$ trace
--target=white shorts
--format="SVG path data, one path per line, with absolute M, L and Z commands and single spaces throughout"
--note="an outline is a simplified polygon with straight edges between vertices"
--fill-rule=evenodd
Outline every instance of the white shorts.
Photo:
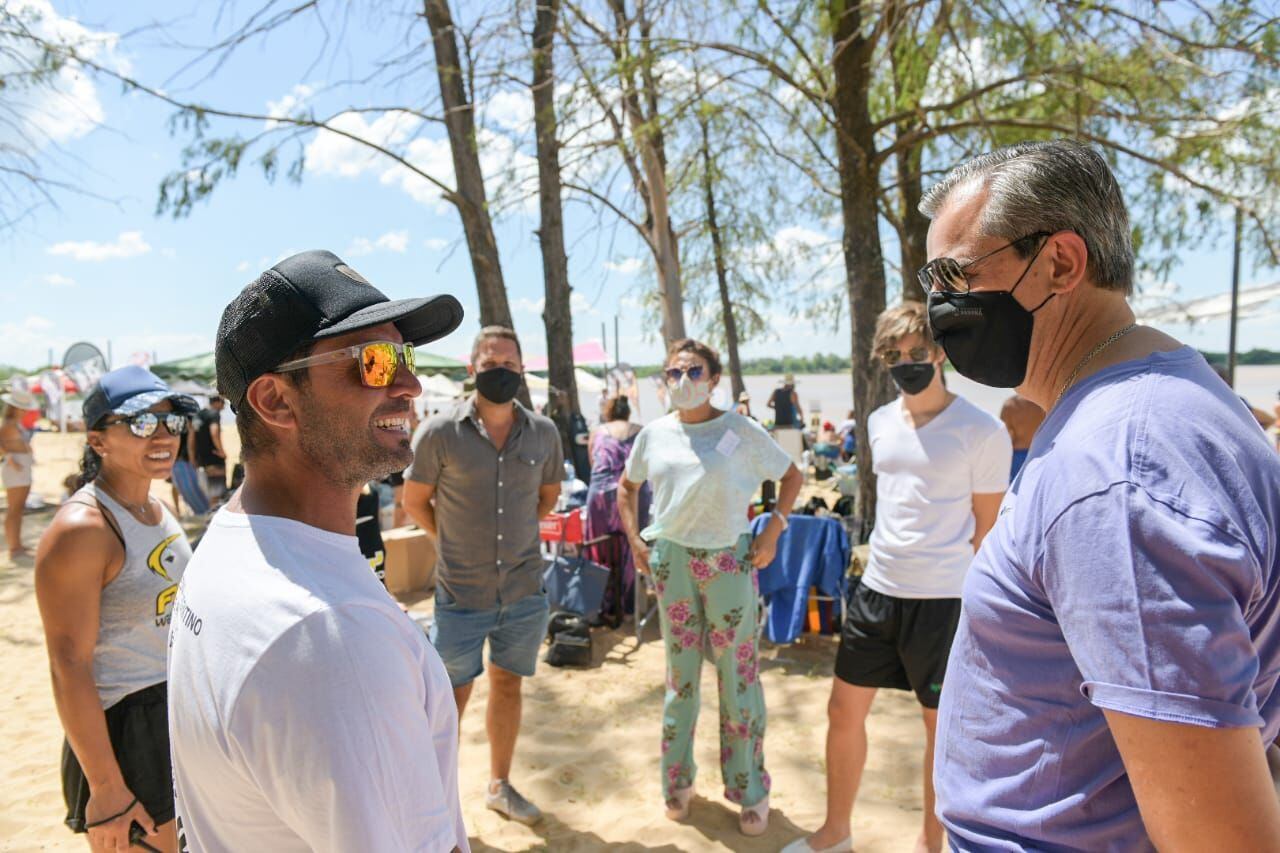
M 6 489 L 32 486 L 33 455 L 29 453 L 7 453 L 3 462 L 0 462 L 0 481 Z

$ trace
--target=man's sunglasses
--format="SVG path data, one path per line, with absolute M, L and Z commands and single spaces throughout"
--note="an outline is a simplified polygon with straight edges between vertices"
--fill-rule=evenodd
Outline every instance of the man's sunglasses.
M 1038 231 L 1018 238 L 964 264 L 948 257 L 941 257 L 929 262 L 917 272 L 917 279 L 926 294 L 936 291 L 963 294 L 968 293 L 970 289 L 969 279 L 966 271 L 979 262 L 1011 247 L 1019 246 L 1028 242 L 1050 236 L 1055 232 Z
M 899 350 L 885 348 L 878 353 L 881 360 L 888 366 L 892 367 L 902 362 L 903 353 Z M 919 363 L 928 361 L 931 354 L 928 347 L 921 346 L 911 348 L 906 354 L 910 362 Z
M 701 379 L 704 373 L 704 367 L 700 365 L 696 365 L 688 368 L 667 368 L 664 372 L 668 381 L 674 383 L 679 382 L 683 376 L 687 374 L 691 381 L 697 381 Z
M 175 413 L 159 413 L 144 411 L 127 417 L 108 421 L 103 424 L 104 428 L 118 424 L 128 424 L 131 433 L 137 437 L 145 439 L 154 435 L 162 421 L 170 434 L 179 437 L 187 428 L 190 420 L 188 415 Z
M 311 366 L 340 362 L 350 358 L 358 361 L 360 378 L 364 387 L 385 388 L 394 383 L 401 359 L 411 374 L 415 372 L 416 362 L 413 345 L 376 341 L 287 362 L 276 367 L 274 372 L 288 372 Z

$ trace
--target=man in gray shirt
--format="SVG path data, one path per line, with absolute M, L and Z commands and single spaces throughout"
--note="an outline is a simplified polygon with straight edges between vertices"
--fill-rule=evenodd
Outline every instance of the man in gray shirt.
M 541 819 L 541 812 L 510 785 L 509 774 L 520 725 L 522 679 L 533 675 L 548 621 L 548 602 L 542 590 L 542 565 L 537 522 L 555 507 L 563 474 L 563 453 L 558 431 L 551 419 L 532 413 L 514 400 L 524 373 L 519 342 L 512 329 L 491 325 L 481 330 L 473 345 L 471 357 L 477 392 L 451 412 L 433 417 L 422 424 L 413 438 L 415 461 L 406 473 L 403 501 L 407 513 L 436 540 L 438 554 L 435 617 L 430 639 L 446 664 L 461 719 L 475 679 L 483 672 L 483 645 L 489 639 L 490 691 L 486 722 L 491 758 L 491 777 L 485 805 L 509 818 L 530 825 Z

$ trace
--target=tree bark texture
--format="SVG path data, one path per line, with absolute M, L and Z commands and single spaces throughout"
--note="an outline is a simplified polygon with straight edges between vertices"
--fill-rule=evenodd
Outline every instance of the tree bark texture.
M 479 158 L 473 105 L 465 88 L 454 23 L 447 0 L 424 0 L 424 13 L 431 31 L 445 121 L 455 173 L 455 191 L 447 200 L 454 204 L 461 218 L 475 277 L 480 307 L 481 326 L 494 325 L 513 327 Z
M 567 407 L 559 405 L 550 408 L 568 451 L 571 434 L 570 417 L 580 411 L 574 370 L 571 296 L 565 247 L 556 110 L 555 111 L 554 39 L 559 9 L 559 0 L 538 0 L 534 12 L 532 89 L 539 183 L 540 227 L 537 233 L 543 262 L 545 299 L 543 312 L 548 360 L 548 376 L 551 387 L 567 393 Z
M 899 194 L 902 205 L 900 240 L 900 254 L 903 301 L 923 302 L 924 294 L 916 279 L 916 273 L 927 261 L 927 236 L 930 220 L 919 211 L 919 205 L 923 192 L 921 169 L 922 145 L 917 145 L 897 152 L 896 159 Z
M 829 0 L 833 24 L 836 138 L 842 204 L 843 252 L 845 260 L 851 327 L 851 372 L 857 425 L 856 431 L 859 496 L 864 532 L 868 531 L 875 512 L 876 489 L 866 423 L 872 411 L 893 398 L 887 377 L 874 361 L 871 350 L 875 321 L 886 305 L 886 285 L 878 225 L 878 185 L 874 155 L 874 138 L 869 99 L 873 75 L 871 65 L 874 43 L 863 34 L 863 3 L 856 0 Z
M 710 153 L 708 120 L 705 115 L 700 115 L 701 155 L 703 162 L 703 186 L 707 226 L 712 242 L 714 263 L 721 305 L 727 355 L 731 384 L 732 398 L 735 403 L 745 389 L 738 350 L 738 337 L 735 317 L 729 288 L 721 234 L 716 217 L 714 185 L 713 162 Z

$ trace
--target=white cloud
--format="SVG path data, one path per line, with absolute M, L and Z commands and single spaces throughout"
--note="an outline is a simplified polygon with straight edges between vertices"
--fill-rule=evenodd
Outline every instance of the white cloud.
M 235 271 L 239 273 L 246 272 L 250 269 L 250 263 L 247 261 L 242 261 L 235 266 Z
M 21 365 L 27 368 L 33 368 L 38 363 L 43 363 L 49 348 L 59 352 L 70 342 L 48 334 L 54 325 L 49 319 L 39 315 L 30 315 L 19 321 L 0 322 L 0 363 Z
M 130 258 L 146 254 L 151 251 L 151 247 L 145 240 L 140 231 L 129 231 L 120 233 L 114 242 L 101 243 L 93 241 L 66 241 L 52 245 L 46 249 L 47 253 L 56 256 L 68 256 L 78 261 L 99 262 L 104 260 Z
M 299 112 L 316 90 L 312 86 L 305 84 L 297 84 L 277 101 L 267 101 L 267 115 L 274 117 L 265 122 L 266 129 L 275 128 L 279 123 L 273 118 L 291 117 Z
M 527 90 L 499 92 L 481 105 L 478 110 L 484 124 L 491 123 L 505 130 L 517 132 L 525 132 L 533 127 L 533 106 L 531 94 Z
M 519 312 L 541 315 L 545 306 L 545 298 L 540 298 L 536 300 L 532 300 L 523 297 L 514 301 L 512 305 L 513 310 Z
M 604 267 L 610 271 L 625 275 L 633 275 L 643 270 L 645 263 L 644 259 L 639 257 L 629 257 L 616 261 L 606 261 Z
M 361 237 L 354 238 L 344 254 L 350 257 L 357 257 L 370 254 L 376 251 L 388 251 L 402 254 L 406 252 L 409 242 L 409 236 L 407 231 L 401 230 L 386 233 L 372 240 Z
M 433 251 L 441 251 L 449 245 L 449 241 L 441 238 L 428 238 L 422 243 L 425 247 Z
M 43 280 L 49 287 L 68 287 L 75 286 L 76 282 L 71 278 L 58 273 L 51 273 L 43 276 Z
M 41 83 L 30 87 L 10 84 L 5 91 L 6 107 L 15 120 L 0 130 L 0 143 L 15 144 L 20 142 L 29 150 L 33 144 L 37 149 L 83 137 L 105 120 L 105 113 L 94 81 L 74 63 L 68 62 Z M 126 74 L 131 72 L 130 63 L 118 53 L 119 37 L 115 33 L 91 30 L 73 19 L 59 15 L 49 0 L 11 0 L 5 12 L 16 18 L 36 36 L 52 44 L 72 48 L 80 55 Z M 0 77 L 41 66 L 42 58 L 38 48 L 15 40 L 0 59 Z
M 513 311 L 537 315 L 541 315 L 545 308 L 545 297 L 534 300 L 524 297 L 514 300 L 511 307 Z M 584 315 L 599 315 L 599 311 L 595 309 L 581 293 L 573 290 L 570 301 L 570 313 L 576 317 Z

